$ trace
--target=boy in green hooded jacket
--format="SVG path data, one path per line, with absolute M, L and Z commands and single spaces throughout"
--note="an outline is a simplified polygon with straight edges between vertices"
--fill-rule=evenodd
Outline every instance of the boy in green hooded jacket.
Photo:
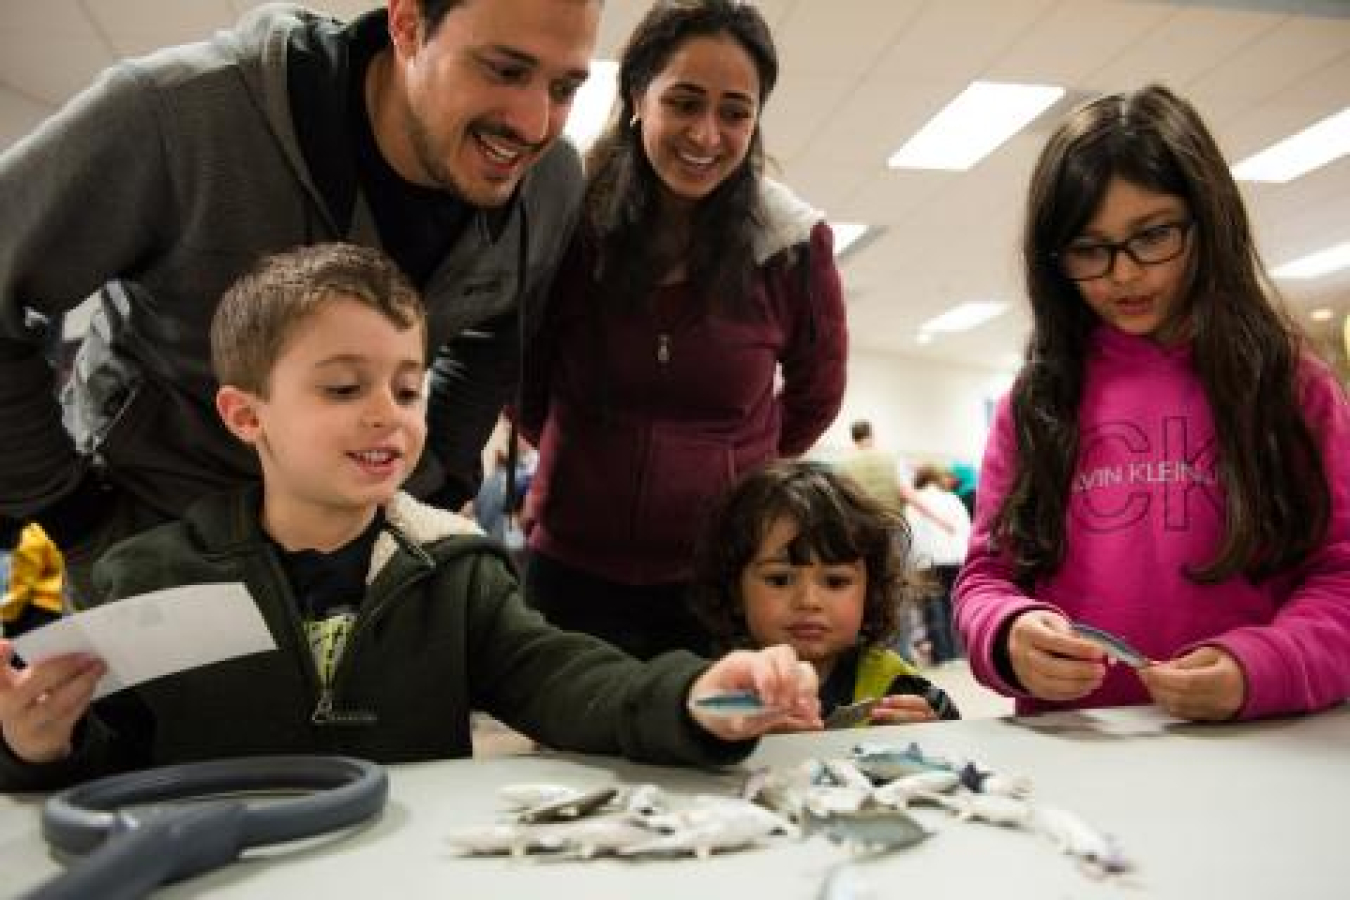
M 524 603 L 506 553 L 460 516 L 421 504 L 399 490 L 420 457 L 425 436 L 426 323 L 418 296 L 393 264 L 375 250 L 331 243 L 271 257 L 227 291 L 212 325 L 212 355 L 218 380 L 217 409 L 226 428 L 258 452 L 264 477 L 260 486 L 204 498 L 182 518 L 115 545 L 95 568 L 96 603 L 180 585 L 243 582 L 256 601 L 278 649 L 191 669 L 89 703 L 104 666 L 98 659 L 72 654 L 15 667 L 10 644 L 0 640 L 0 788 L 48 789 L 113 771 L 217 757 L 283 753 L 342 753 L 390 763 L 471 755 L 469 712 L 479 708 L 546 745 L 569 751 L 621 754 L 643 762 L 708 765 L 738 761 L 767 729 L 819 727 L 815 677 L 788 646 L 730 654 L 714 663 L 675 652 L 644 664 L 592 637 L 555 629 Z M 731 690 L 754 690 L 767 706 L 763 714 L 727 718 L 702 711 L 690 698 Z

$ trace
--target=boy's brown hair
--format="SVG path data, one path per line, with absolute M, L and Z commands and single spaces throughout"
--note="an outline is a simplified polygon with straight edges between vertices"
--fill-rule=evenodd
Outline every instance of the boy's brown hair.
M 230 385 L 265 398 L 272 369 L 298 325 L 325 304 L 339 298 L 354 300 L 380 313 L 401 329 L 418 327 L 426 337 L 425 311 L 419 295 L 393 261 L 376 249 L 347 244 L 330 243 L 304 246 L 265 258 L 260 264 L 237 280 L 225 293 L 214 315 L 210 335 L 213 368 L 219 384 Z

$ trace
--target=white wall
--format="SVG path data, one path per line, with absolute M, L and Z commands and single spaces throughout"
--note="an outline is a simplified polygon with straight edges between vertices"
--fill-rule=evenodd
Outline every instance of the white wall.
M 848 368 L 848 385 L 840 415 L 809 455 L 819 458 L 831 459 L 852 446 L 848 428 L 855 419 L 866 418 L 872 422 L 877 445 L 899 454 L 912 463 L 964 461 L 979 465 L 987 432 L 987 418 L 994 404 L 1010 386 L 1012 373 L 1000 375 L 985 370 L 944 364 L 887 353 L 852 348 Z

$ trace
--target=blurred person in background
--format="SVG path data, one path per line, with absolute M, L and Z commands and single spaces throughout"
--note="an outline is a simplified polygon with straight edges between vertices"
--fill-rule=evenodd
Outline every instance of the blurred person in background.
M 905 514 L 912 536 L 912 565 L 930 574 L 931 586 L 921 603 L 923 629 L 915 655 L 922 661 L 936 665 L 961 657 L 963 653 L 953 625 L 951 590 L 964 559 L 971 530 L 971 519 L 963 503 L 950 489 L 954 481 L 949 471 L 937 465 L 925 464 L 916 469 L 914 487 L 926 506 L 955 527 L 951 531 L 941 528 L 912 504 L 906 507 Z

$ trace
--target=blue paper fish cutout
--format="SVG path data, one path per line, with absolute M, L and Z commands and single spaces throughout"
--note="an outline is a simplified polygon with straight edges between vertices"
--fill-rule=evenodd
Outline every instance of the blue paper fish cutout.
M 760 714 L 771 711 L 753 690 L 721 692 L 707 695 L 694 700 L 693 705 L 703 712 L 711 715 L 744 716 Z
M 1071 626 L 1075 634 L 1096 644 L 1108 655 L 1117 660 L 1134 668 L 1140 668 L 1149 664 L 1149 659 L 1122 638 L 1109 632 L 1084 623 L 1074 622 Z

